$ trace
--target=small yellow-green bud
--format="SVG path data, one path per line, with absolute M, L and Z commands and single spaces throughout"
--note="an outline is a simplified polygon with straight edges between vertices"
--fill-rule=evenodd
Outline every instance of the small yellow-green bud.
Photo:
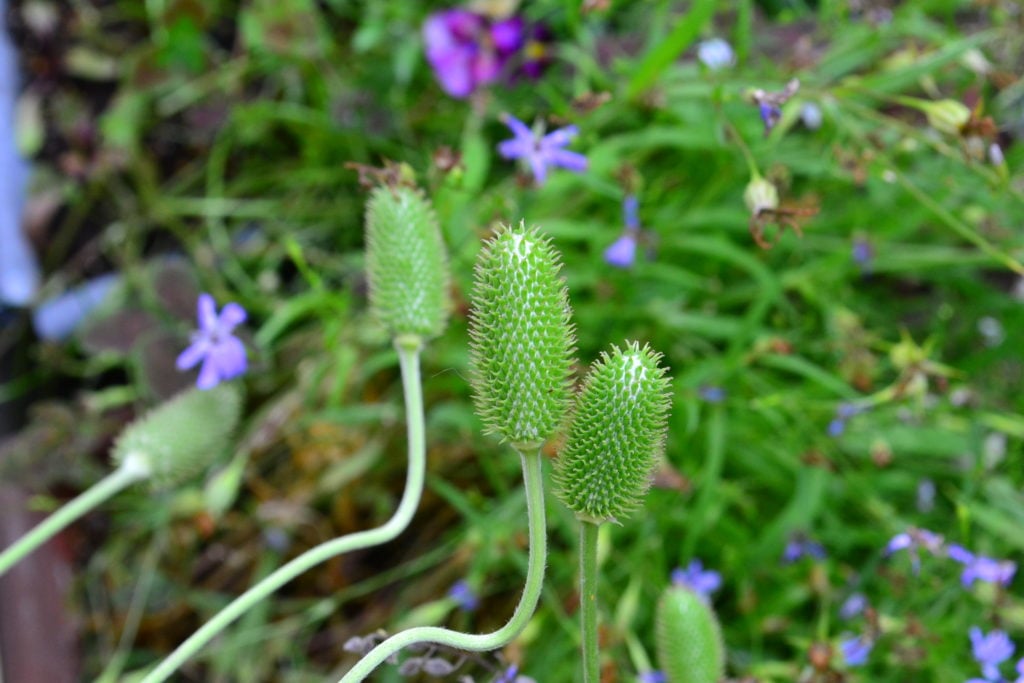
M 930 126 L 943 133 L 951 135 L 958 135 L 971 118 L 971 110 L 961 102 L 951 99 L 945 99 L 935 102 L 922 102 L 920 108 L 925 114 Z
M 658 366 L 661 355 L 632 341 L 623 350 L 613 346 L 611 353 L 605 353 L 592 367 L 578 396 L 570 430 L 565 446 L 555 463 L 554 479 L 558 496 L 581 519 L 595 523 L 618 520 L 638 508 L 649 486 L 653 469 L 663 451 L 670 403 L 669 381 L 665 368 Z
M 663 592 L 658 604 L 656 614 L 656 642 L 659 665 L 666 675 L 669 683 L 716 683 L 724 677 L 724 647 L 719 623 L 710 605 L 697 594 L 685 587 L 671 586 Z
M 755 176 L 748 184 L 744 193 L 744 201 L 752 216 L 757 216 L 764 210 L 774 210 L 778 208 L 779 202 L 778 191 L 774 184 L 760 176 Z
M 366 255 L 371 310 L 393 337 L 409 336 L 431 338 L 441 333 L 446 322 L 448 310 L 448 272 L 446 255 L 436 216 L 431 205 L 421 192 L 409 186 L 378 187 L 372 194 L 367 205 L 366 220 Z
M 113 451 L 114 461 L 120 466 L 129 461 L 133 467 L 137 463 L 150 473 L 148 477 L 155 488 L 164 488 L 176 485 L 192 476 L 219 456 L 227 445 L 241 412 L 241 398 L 236 387 L 229 383 L 222 383 L 209 390 L 190 389 L 154 409 L 145 416 L 129 425 L 118 438 Z
M 559 254 L 535 228 L 527 229 L 522 222 L 518 228 L 506 227 L 484 246 L 477 261 L 474 287 L 471 295 L 470 358 L 476 410 L 488 432 L 497 434 L 518 447 L 537 447 L 552 436 L 564 420 L 570 401 L 574 340 L 567 289 L 559 273 Z

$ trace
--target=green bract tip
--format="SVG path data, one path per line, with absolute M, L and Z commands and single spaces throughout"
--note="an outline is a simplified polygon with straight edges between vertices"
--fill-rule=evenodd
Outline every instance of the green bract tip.
M 670 399 L 666 370 L 658 365 L 661 356 L 646 346 L 642 348 L 633 341 L 624 350 L 614 347 L 592 366 L 579 395 L 565 447 L 555 463 L 554 479 L 559 497 L 581 519 L 596 523 L 615 521 L 638 507 L 649 485 L 651 472 L 664 445 Z
M 716 683 L 724 677 L 724 650 L 719 623 L 711 607 L 697 594 L 685 588 L 672 586 L 665 590 L 658 603 L 656 617 L 656 644 L 660 668 L 664 671 L 670 683 Z
M 539 446 L 553 434 L 562 423 L 569 406 L 574 343 L 567 289 L 559 274 L 559 254 L 535 228 L 526 229 L 522 222 L 518 228 L 505 227 L 483 247 L 477 263 L 470 324 L 472 372 L 476 410 L 489 433 L 494 433 L 522 448 Z
M 179 483 L 193 475 L 223 451 L 240 416 L 241 399 L 236 387 L 223 383 L 209 390 L 190 389 L 156 408 L 127 427 L 118 438 L 113 451 L 114 461 L 120 466 L 130 459 L 148 470 L 150 480 L 155 488 L 165 488 Z
M 444 328 L 448 309 L 448 272 L 446 255 L 436 216 L 430 203 L 419 190 L 406 187 L 379 187 L 373 191 L 367 205 L 366 220 L 366 242 L 370 305 L 375 315 L 394 337 L 406 335 L 429 338 L 439 335 Z

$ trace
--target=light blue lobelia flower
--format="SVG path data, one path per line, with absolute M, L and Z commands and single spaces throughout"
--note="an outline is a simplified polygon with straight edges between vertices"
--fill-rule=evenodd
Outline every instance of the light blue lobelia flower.
M 716 71 L 729 67 L 735 64 L 735 54 L 730 44 L 723 39 L 717 37 L 700 42 L 697 47 L 697 52 L 698 60 L 706 66 L 709 70 Z
M 1013 655 L 1014 645 L 1005 632 L 995 628 L 987 634 L 983 633 L 979 627 L 973 626 L 969 631 L 973 657 L 981 665 L 983 675 L 987 681 L 1002 681 L 998 666 Z
M 687 588 L 702 598 L 705 602 L 709 601 L 711 594 L 719 589 L 722 583 L 721 574 L 713 570 L 705 570 L 700 559 L 693 559 L 685 569 L 677 568 L 671 572 L 671 581 L 675 585 Z
M 853 636 L 842 639 L 840 643 L 840 649 L 843 659 L 847 666 L 860 666 L 865 664 L 870 653 L 873 647 L 873 642 L 862 636 Z
M 519 159 L 530 169 L 538 186 L 544 185 L 550 167 L 562 167 L 574 172 L 582 172 L 587 169 L 588 163 L 584 155 L 564 149 L 578 134 L 578 128 L 574 126 L 567 126 L 546 134 L 532 130 L 518 119 L 508 114 L 502 114 L 501 119 L 511 130 L 514 137 L 499 143 L 497 148 L 500 155 L 506 159 Z
M 198 316 L 199 328 L 192 336 L 192 344 L 178 356 L 176 364 L 179 370 L 187 370 L 202 362 L 196 386 L 202 390 L 210 389 L 221 382 L 235 377 L 245 372 L 247 365 L 246 349 L 240 340 L 232 334 L 235 327 L 245 321 L 247 314 L 239 304 L 231 302 L 225 305 L 218 316 L 216 304 L 211 294 L 203 293 L 198 297 Z

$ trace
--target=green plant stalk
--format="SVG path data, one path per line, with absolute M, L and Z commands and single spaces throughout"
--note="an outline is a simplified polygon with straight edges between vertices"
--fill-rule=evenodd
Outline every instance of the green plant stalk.
M 273 572 L 229 604 L 180 645 L 155 669 L 142 679 L 142 683 L 159 683 L 164 681 L 235 620 L 279 588 L 311 568 L 332 558 L 350 551 L 379 545 L 394 539 L 407 528 L 420 502 L 424 485 L 425 469 L 425 432 L 419 357 L 421 338 L 413 336 L 399 336 L 395 341 L 400 361 L 407 420 L 408 448 L 408 466 L 405 489 L 400 503 L 393 516 L 383 525 L 374 529 L 346 535 L 315 546 Z
M 598 628 L 598 568 L 597 555 L 599 524 L 580 519 L 580 609 L 582 633 L 582 658 L 584 683 L 599 683 L 600 677 Z
M 0 554 L 0 576 L 4 575 L 11 567 L 69 525 L 125 488 L 149 475 L 149 467 L 139 460 L 134 458 L 127 458 L 123 465 L 56 511 Z
M 529 557 L 525 586 L 519 602 L 508 622 L 498 630 L 488 634 L 467 634 L 439 627 L 413 627 L 387 638 L 356 663 L 350 671 L 341 679 L 340 683 L 358 683 L 365 680 L 381 663 L 407 646 L 419 643 L 430 643 L 460 650 L 479 652 L 497 649 L 512 641 L 527 625 L 536 608 L 542 589 L 547 555 L 546 540 L 546 526 L 542 474 L 542 457 L 539 448 L 535 454 L 519 450 L 523 469 L 529 528 Z

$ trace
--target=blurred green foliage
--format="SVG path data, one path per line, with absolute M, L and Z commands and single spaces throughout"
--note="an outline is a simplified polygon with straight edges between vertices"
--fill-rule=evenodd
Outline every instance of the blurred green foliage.
M 866 628 L 838 618 L 838 605 L 855 590 L 868 595 L 880 634 L 867 666 L 847 670 L 837 653 L 827 665 L 855 680 L 958 682 L 976 674 L 966 629 L 999 624 L 1018 640 L 1024 633 L 1024 605 L 1012 590 L 964 589 L 952 561 L 925 556 L 918 575 L 903 554 L 882 557 L 885 542 L 910 526 L 929 528 L 982 554 L 1024 558 L 1021 268 L 1024 251 L 1024 108 L 1022 19 L 1013 2 L 797 3 L 533 0 L 518 10 L 549 28 L 553 61 L 544 77 L 490 88 L 463 102 L 443 95 L 424 60 L 420 26 L 434 6 L 409 2 L 168 0 L 75 3 L 66 11 L 36 0 L 13 15 L 26 52 L 29 93 L 41 99 L 36 191 L 29 202 L 43 213 L 51 287 L 104 267 L 124 271 L 135 293 L 69 346 L 33 348 L 29 378 L 2 394 L 72 395 L 79 425 L 105 425 L 164 395 L 154 378 L 174 355 L 89 342 L 99 326 L 185 348 L 188 326 L 147 274 L 162 253 L 183 252 L 201 289 L 248 308 L 252 332 L 246 427 L 229 470 L 162 498 L 128 492 L 112 504 L 105 533 L 90 533 L 78 588 L 88 679 L 147 666 L 260 576 L 315 542 L 381 523 L 398 502 L 404 473 L 404 427 L 395 355 L 367 313 L 362 234 L 364 192 L 350 164 L 408 163 L 435 204 L 451 257 L 455 309 L 451 326 L 423 355 L 429 451 L 428 492 L 412 529 L 391 545 L 338 559 L 304 577 L 245 618 L 189 668 L 188 681 L 320 681 L 345 669 L 347 637 L 427 621 L 483 630 L 502 624 L 517 598 L 525 568 L 525 532 L 516 458 L 495 440 L 483 438 L 469 401 L 465 302 L 480 241 L 501 221 L 540 225 L 564 256 L 582 364 L 612 343 L 637 339 L 664 353 L 675 392 L 665 461 L 642 515 L 602 531 L 607 681 L 629 681 L 653 664 L 654 606 L 672 568 L 698 557 L 725 577 L 714 602 L 723 627 L 730 675 L 767 682 L 831 680 L 808 659 L 814 646 Z M 542 606 L 526 634 L 502 655 L 539 681 L 571 681 L 576 674 L 575 523 L 551 498 L 551 564 Z M 555 172 L 542 189 L 529 186 L 494 149 L 508 135 L 499 113 L 581 128 L 573 147 L 590 158 L 586 174 Z M 983 103 L 999 135 L 984 141 L 938 133 L 899 97 Z M 777 185 L 782 196 L 776 245 L 768 251 L 755 244 L 743 194 L 754 170 Z M 60 425 L 35 422 L 6 447 L 18 462 L 103 455 L 102 439 L 87 453 L 63 453 Z M 642 254 L 631 269 L 612 268 L 602 254 L 622 231 L 621 203 L 628 193 L 639 196 Z M 779 91 L 794 76 L 801 84 L 768 136 L 749 91 Z M 737 51 L 737 65 L 713 72 L 696 61 L 693 43 L 712 34 L 727 37 Z M 828 559 L 782 564 L 783 547 L 797 533 L 823 544 Z M 445 591 L 462 577 L 481 591 L 482 608 L 460 612 Z M 838 405 L 852 401 L 865 408 L 830 436 Z M 501 664 L 485 658 L 465 665 L 482 681 Z M 805 103 L 821 110 L 820 129 L 800 123 Z M 1000 141 L 1006 166 L 990 165 L 985 149 Z M 921 500 L 923 482 L 934 484 L 934 500 Z M 52 476 L 78 484 L 73 468 Z

